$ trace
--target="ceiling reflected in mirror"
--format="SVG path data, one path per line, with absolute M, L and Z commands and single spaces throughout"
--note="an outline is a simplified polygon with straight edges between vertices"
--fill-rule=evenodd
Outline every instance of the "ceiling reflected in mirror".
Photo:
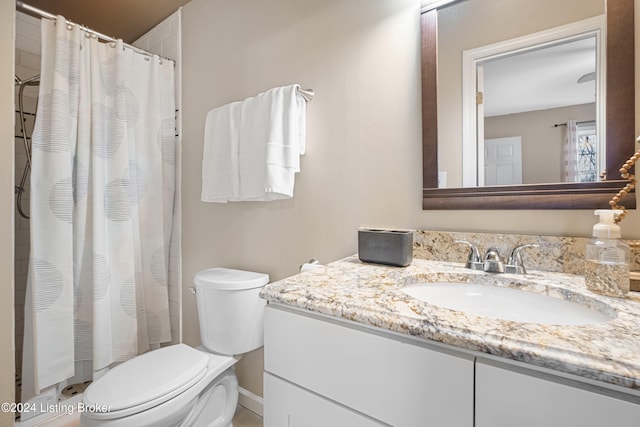
M 484 70 L 484 116 L 489 117 L 591 103 L 596 102 L 596 39 L 594 35 L 586 38 L 532 50 L 482 62 Z

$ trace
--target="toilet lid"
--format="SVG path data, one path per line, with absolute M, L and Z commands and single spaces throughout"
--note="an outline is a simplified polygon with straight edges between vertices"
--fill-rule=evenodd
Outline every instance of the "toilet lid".
M 264 286 L 269 282 L 269 278 L 268 274 L 218 267 L 200 271 L 194 276 L 194 282 L 196 289 L 200 287 L 216 290 L 242 290 L 259 288 Z
M 207 368 L 209 357 L 204 353 L 183 344 L 178 344 L 149 352 L 131 359 L 112 369 L 88 387 L 83 397 L 84 404 L 99 407 L 108 407 L 110 412 L 136 407 L 165 396 L 171 397 L 189 388 L 203 376 Z

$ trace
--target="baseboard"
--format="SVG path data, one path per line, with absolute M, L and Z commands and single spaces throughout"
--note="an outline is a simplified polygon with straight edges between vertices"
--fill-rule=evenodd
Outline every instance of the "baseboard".
M 263 418 L 263 409 L 264 407 L 263 398 L 241 387 L 239 389 L 239 394 L 238 403 L 245 408 L 253 412 Z

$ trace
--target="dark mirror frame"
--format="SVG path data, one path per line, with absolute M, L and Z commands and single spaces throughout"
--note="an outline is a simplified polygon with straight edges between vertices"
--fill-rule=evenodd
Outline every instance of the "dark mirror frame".
M 438 175 L 437 88 L 437 9 L 424 12 L 421 19 L 423 168 L 423 210 L 478 209 L 584 209 L 609 208 L 609 200 L 628 182 L 620 177 L 619 169 L 635 151 L 635 117 L 634 0 L 606 0 L 607 39 L 606 44 L 606 118 L 607 122 L 606 139 L 606 152 L 608 179 L 600 182 L 583 183 L 532 184 L 513 186 L 497 186 L 450 188 L 437 188 Z M 632 192 L 620 202 L 628 209 L 636 209 L 636 193 Z

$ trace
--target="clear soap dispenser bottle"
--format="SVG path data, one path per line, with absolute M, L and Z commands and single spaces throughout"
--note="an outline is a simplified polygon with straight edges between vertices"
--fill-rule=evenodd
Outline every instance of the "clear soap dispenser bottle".
M 620 240 L 621 236 L 621 229 L 614 221 L 616 215 L 622 214 L 621 210 L 607 210 L 603 209 L 594 211 L 594 215 L 599 215 L 600 221 L 593 228 L 593 236 L 586 245 L 585 282 L 588 289 L 596 293 L 609 296 L 621 297 L 628 293 L 630 288 L 629 269 L 629 246 Z

